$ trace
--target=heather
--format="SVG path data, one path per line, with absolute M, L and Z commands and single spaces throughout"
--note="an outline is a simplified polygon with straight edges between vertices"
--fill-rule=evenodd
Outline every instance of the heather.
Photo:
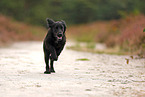
M 127 53 L 125 54 L 144 54 L 145 52 L 145 32 L 143 32 L 143 31 L 145 27 L 145 16 L 143 15 L 130 15 L 126 17 L 118 20 L 102 21 L 97 21 L 92 23 L 80 25 L 71 26 L 68 31 L 69 36 L 74 37 L 72 38 L 79 42 L 95 42 L 104 43 L 108 46 L 106 47 L 112 48 L 118 46 L 119 46 L 121 52 L 122 51 Z
M 1 15 L 0 16 L 0 45 L 4 45 L 8 43 L 11 43 L 17 41 L 25 41 L 32 40 L 30 41 L 35 40 L 42 40 L 44 36 L 44 35 L 46 32 L 45 28 L 38 26 L 33 26 L 29 24 L 21 23 L 23 22 L 18 22 L 9 17 Z

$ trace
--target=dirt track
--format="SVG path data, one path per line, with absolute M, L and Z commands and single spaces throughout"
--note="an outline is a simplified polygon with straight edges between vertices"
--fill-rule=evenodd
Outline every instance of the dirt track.
M 131 59 L 129 63 L 130 64 L 126 64 L 125 58 L 129 58 L 129 56 L 118 56 L 114 55 L 96 54 L 80 52 L 64 49 L 58 60 L 55 64 L 55 68 L 56 74 L 47 75 L 43 74 L 45 66 L 42 49 L 42 42 L 20 42 L 20 43 L 16 43 L 10 47 L 6 48 L 1 48 L 0 51 L 0 97 L 145 97 L 145 59 Z M 90 61 L 77 61 L 81 58 L 86 58 Z

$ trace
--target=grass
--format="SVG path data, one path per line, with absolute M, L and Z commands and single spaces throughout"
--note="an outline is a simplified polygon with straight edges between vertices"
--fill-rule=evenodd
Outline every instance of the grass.
M 127 52 L 121 51 L 118 47 L 110 48 L 108 48 L 104 50 L 98 50 L 93 48 L 92 50 L 92 48 L 82 47 L 80 45 L 78 46 L 77 44 L 76 46 L 71 46 L 66 48 L 69 49 L 70 49 L 78 51 L 88 52 L 100 54 L 105 54 L 118 55 L 123 55 L 130 54 Z
M 69 49 L 70 49 L 78 51 L 88 52 L 100 54 L 104 54 L 119 55 L 132 55 L 132 53 L 122 50 L 121 50 L 119 46 L 109 47 L 105 48 L 107 47 L 100 48 L 102 49 L 97 49 L 96 46 L 97 44 L 93 42 L 82 42 L 84 43 L 80 42 L 76 42 L 75 44 L 68 47 L 66 48 Z
M 89 59 L 85 58 L 79 58 L 81 59 L 76 59 L 76 61 L 91 61 Z
M 144 33 L 145 31 L 145 27 L 143 31 Z

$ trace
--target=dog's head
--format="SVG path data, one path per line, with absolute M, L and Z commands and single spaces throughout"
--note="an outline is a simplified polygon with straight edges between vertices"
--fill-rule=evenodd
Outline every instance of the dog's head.
M 47 25 L 52 31 L 53 37 L 55 37 L 57 42 L 62 40 L 62 39 L 65 34 L 66 29 L 66 25 L 64 21 L 63 20 L 59 21 L 56 22 L 51 19 L 47 18 L 46 21 L 47 21 Z

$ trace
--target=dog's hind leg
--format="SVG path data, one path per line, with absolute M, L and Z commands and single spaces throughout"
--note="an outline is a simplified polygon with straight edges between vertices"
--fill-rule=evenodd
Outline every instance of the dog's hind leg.
M 44 74 L 50 74 L 51 73 L 49 67 L 49 56 L 45 55 L 45 59 L 46 67 L 46 72 L 45 70 Z
M 50 60 L 52 61 L 50 63 L 51 67 L 50 71 L 53 73 L 55 73 L 54 66 L 53 65 L 54 61 Z

